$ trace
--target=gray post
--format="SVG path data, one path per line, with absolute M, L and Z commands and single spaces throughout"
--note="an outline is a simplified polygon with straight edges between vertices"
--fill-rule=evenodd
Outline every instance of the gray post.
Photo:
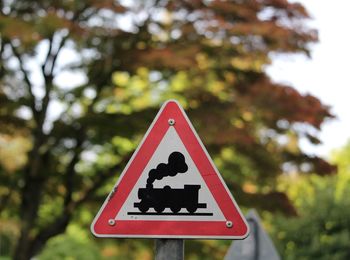
M 157 239 L 155 242 L 155 260 L 183 260 L 184 258 L 184 240 L 180 239 Z

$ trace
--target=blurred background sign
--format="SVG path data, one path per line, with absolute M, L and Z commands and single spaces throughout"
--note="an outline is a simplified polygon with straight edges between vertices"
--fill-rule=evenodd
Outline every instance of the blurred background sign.
M 225 260 L 274 260 L 280 260 L 280 257 L 272 241 L 269 236 L 265 231 L 261 223 L 261 221 L 256 211 L 254 210 L 250 210 L 246 217 L 250 227 L 250 233 L 246 239 L 238 241 L 233 242 L 228 251 L 225 257 Z

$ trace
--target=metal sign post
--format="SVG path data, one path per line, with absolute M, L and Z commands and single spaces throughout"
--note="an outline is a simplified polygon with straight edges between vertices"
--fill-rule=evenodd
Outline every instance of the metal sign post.
M 180 239 L 158 239 L 156 240 L 155 241 L 155 260 L 183 260 L 184 258 L 184 240 Z

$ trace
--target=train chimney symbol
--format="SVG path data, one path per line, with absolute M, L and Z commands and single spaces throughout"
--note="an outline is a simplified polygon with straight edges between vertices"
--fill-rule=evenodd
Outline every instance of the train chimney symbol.
M 139 212 L 128 212 L 128 215 L 191 215 L 212 216 L 213 213 L 202 212 L 196 213 L 197 209 L 202 208 L 207 208 L 207 204 L 198 202 L 201 185 L 191 185 L 185 184 L 183 189 L 173 188 L 167 185 L 162 188 L 153 188 L 153 184 L 155 180 L 160 180 L 168 176 L 173 177 L 179 174 L 186 173 L 188 169 L 184 156 L 182 153 L 175 151 L 169 155 L 167 164 L 163 163 L 158 164 L 157 168 L 149 170 L 146 188 L 139 188 L 138 193 L 139 202 L 134 202 L 134 207 L 139 209 Z M 165 208 L 170 208 L 171 212 L 164 212 Z M 186 212 L 179 212 L 185 207 Z M 150 208 L 154 208 L 154 211 L 148 212 Z

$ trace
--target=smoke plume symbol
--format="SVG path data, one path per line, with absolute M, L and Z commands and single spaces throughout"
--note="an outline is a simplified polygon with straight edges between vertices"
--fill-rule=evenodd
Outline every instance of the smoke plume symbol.
M 173 152 L 169 155 L 168 159 L 168 163 L 167 164 L 163 163 L 158 164 L 157 168 L 149 170 L 149 175 L 147 181 L 146 187 L 149 188 L 153 188 L 153 184 L 155 180 L 160 180 L 165 177 L 170 176 L 174 176 L 178 174 L 179 173 L 185 173 L 188 169 L 188 167 L 185 161 L 185 158 L 183 154 L 179 152 Z

